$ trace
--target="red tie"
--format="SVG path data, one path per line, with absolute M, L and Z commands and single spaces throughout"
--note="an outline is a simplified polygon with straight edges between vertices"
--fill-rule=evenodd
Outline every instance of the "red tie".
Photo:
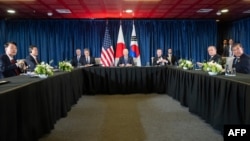
M 14 70 L 16 74 L 17 75 L 21 74 L 20 73 L 18 69 L 17 68 L 15 69 Z M 12 64 L 15 64 L 16 62 L 13 58 L 11 61 Z

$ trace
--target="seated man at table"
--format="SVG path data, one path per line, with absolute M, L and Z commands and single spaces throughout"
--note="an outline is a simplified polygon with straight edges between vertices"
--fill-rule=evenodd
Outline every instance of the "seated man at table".
M 132 57 L 128 55 L 128 49 L 124 48 L 126 49 L 123 49 L 123 56 L 119 58 L 119 60 L 117 64 L 117 66 L 123 67 L 134 66 L 134 62 Z
M 167 59 L 166 58 L 162 56 L 162 49 L 157 49 L 157 55 L 158 56 L 154 57 L 153 62 L 153 66 L 163 66 L 168 64 L 169 63 Z
M 25 60 L 28 66 L 28 69 L 32 71 L 34 71 L 34 70 L 36 66 L 36 65 L 40 63 L 38 59 L 38 48 L 34 45 L 30 45 L 29 49 L 30 55 L 27 56 Z
M 171 48 L 169 48 L 168 51 L 168 53 L 166 57 L 167 60 L 169 65 L 175 65 L 176 61 L 176 57 L 174 56 Z
M 81 51 L 80 49 L 76 49 L 76 56 L 73 57 L 71 62 L 72 66 L 77 67 L 78 66 L 82 66 L 84 63 L 84 56 L 82 56 Z
M 84 54 L 83 65 L 86 66 L 92 66 L 96 64 L 95 59 L 95 58 L 90 56 L 90 52 L 89 49 L 85 48 L 84 50 Z
M 5 49 L 5 54 L 1 55 L 0 58 L 0 73 L 2 73 L 4 77 L 10 77 L 19 75 L 20 73 L 26 69 L 25 62 L 23 61 L 19 61 L 17 62 L 14 58 L 17 52 L 17 47 L 15 42 L 8 42 L 4 45 Z
M 215 46 L 209 46 L 207 50 L 210 57 L 208 61 L 208 62 L 212 62 L 221 63 L 221 56 L 217 54 L 217 50 Z M 197 62 L 198 66 L 201 67 L 202 65 L 202 63 L 201 62 Z
M 232 49 L 233 51 L 233 53 L 235 57 L 233 61 L 233 66 L 236 70 L 236 72 L 241 73 L 243 73 L 250 74 L 250 56 L 244 53 L 244 51 L 242 45 L 239 43 L 235 44 L 234 44 Z

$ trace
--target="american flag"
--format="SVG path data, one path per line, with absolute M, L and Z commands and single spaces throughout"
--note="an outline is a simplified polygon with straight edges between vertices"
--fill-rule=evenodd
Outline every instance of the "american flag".
M 113 47 L 111 43 L 111 40 L 108 28 L 108 26 L 106 26 L 104 38 L 102 49 L 101 54 L 101 59 L 100 64 L 101 62 L 102 66 L 108 67 L 106 66 L 113 66 L 114 64 L 114 52 Z

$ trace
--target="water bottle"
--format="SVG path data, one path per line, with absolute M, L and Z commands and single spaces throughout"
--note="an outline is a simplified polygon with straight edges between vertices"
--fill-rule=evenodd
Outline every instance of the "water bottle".
M 232 76 L 236 76 L 236 68 L 234 66 L 232 69 Z
M 230 73 L 229 67 L 230 66 L 226 65 L 225 70 L 225 74 L 226 76 L 231 74 Z

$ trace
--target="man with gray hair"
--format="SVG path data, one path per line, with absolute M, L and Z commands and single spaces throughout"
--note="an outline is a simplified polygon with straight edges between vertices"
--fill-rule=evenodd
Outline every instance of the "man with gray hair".
M 210 57 L 208 60 L 208 62 L 213 62 L 220 63 L 221 59 L 221 56 L 217 54 L 217 50 L 215 46 L 209 46 L 207 49 L 208 53 Z M 202 67 L 203 64 L 201 62 L 197 62 L 197 65 L 200 67 Z
M 208 61 L 211 62 L 211 61 L 214 62 L 219 63 L 221 60 L 221 56 L 217 54 L 217 50 L 215 46 L 209 46 L 207 50 L 210 57 Z

